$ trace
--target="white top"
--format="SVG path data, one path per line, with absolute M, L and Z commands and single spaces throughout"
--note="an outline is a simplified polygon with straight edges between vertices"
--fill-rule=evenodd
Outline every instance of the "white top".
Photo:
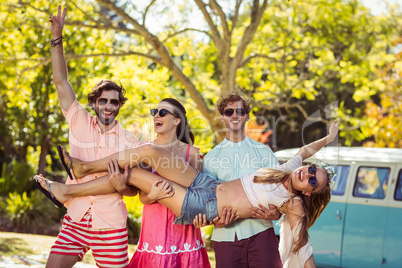
M 282 184 L 266 183 L 254 183 L 253 181 L 254 177 L 261 173 L 263 173 L 265 169 L 263 168 L 256 171 L 241 178 L 241 182 L 251 204 L 256 207 L 260 204 L 268 208 L 270 204 L 280 207 L 289 199 L 289 194 L 286 188 Z M 285 163 L 281 165 L 272 168 L 286 172 L 291 172 L 301 166 L 302 162 L 302 158 L 299 154 Z
M 282 184 L 268 183 L 253 183 L 254 176 L 255 176 L 265 169 L 260 169 L 241 178 L 242 185 L 250 202 L 253 206 L 258 206 L 259 203 L 268 208 L 270 204 L 280 207 L 289 200 L 289 194 L 286 188 Z M 307 242 L 297 254 L 292 254 L 293 242 L 297 240 L 300 227 L 299 223 L 292 231 L 289 220 L 289 216 L 285 214 L 278 224 L 281 226 L 280 231 L 280 236 L 279 251 L 284 268 L 288 267 L 292 268 L 297 267 L 304 267 L 305 262 L 308 260 L 313 253 L 311 243 Z M 275 167 L 275 169 L 287 172 L 291 172 L 301 166 L 302 162 L 302 158 L 300 155 L 296 155 L 284 164 Z M 300 198 L 296 196 L 292 198 Z

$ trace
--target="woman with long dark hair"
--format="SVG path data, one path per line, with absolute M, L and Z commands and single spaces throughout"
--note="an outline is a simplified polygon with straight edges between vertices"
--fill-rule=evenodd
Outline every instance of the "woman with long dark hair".
M 139 192 L 140 201 L 144 204 L 142 218 L 142 223 L 140 237 L 137 244 L 137 248 L 130 262 L 129 267 L 169 267 L 176 268 L 199 267 L 210 267 L 208 256 L 202 240 L 200 229 L 192 225 L 174 225 L 175 216 L 172 211 L 158 202 L 158 199 L 169 197 L 172 192 L 166 181 L 161 181 L 154 184 L 149 194 L 142 191 Z M 164 98 L 155 109 L 151 109 L 151 114 L 153 118 L 155 131 L 157 134 L 157 138 L 148 143 L 163 148 L 167 151 L 183 159 L 192 167 L 198 170 L 200 167 L 200 157 L 199 150 L 192 145 L 194 142 L 194 136 L 187 121 L 186 110 L 180 102 L 172 98 Z

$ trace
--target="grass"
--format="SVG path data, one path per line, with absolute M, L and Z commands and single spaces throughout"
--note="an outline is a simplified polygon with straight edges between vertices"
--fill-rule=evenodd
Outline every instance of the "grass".
M 45 253 L 49 254 L 48 253 L 56 238 L 57 237 L 38 235 L 3 232 L 0 232 L 0 256 L 6 257 L 9 256 L 22 256 L 37 255 Z M 92 255 L 89 251 L 85 256 L 83 262 L 90 264 L 95 264 Z M 215 262 L 214 253 L 209 251 L 208 253 L 209 259 L 211 263 L 211 267 L 215 267 Z M 136 245 L 129 245 L 128 247 L 129 257 L 131 258 L 134 253 L 136 249 Z

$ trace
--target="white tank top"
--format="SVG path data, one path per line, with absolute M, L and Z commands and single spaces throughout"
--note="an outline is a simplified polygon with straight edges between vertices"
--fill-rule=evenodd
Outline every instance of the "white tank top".
M 242 185 L 251 204 L 256 207 L 260 204 L 267 208 L 268 208 L 270 204 L 280 207 L 289 199 L 289 194 L 286 188 L 282 184 L 268 183 L 253 183 L 254 176 L 255 176 L 264 171 L 264 169 L 260 169 L 256 171 L 241 178 Z M 272 168 L 275 169 L 287 172 L 291 172 L 301 166 L 302 162 L 302 158 L 300 155 L 296 155 L 285 163 L 281 165 Z

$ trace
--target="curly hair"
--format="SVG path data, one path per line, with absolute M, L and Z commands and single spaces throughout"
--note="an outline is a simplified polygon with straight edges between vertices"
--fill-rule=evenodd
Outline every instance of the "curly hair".
M 229 93 L 228 93 L 221 96 L 216 105 L 220 114 L 222 115 L 224 111 L 224 110 L 228 103 L 232 103 L 238 101 L 242 101 L 244 108 L 248 114 L 251 110 L 250 105 L 250 100 L 242 93 L 238 91 L 234 91 Z
M 110 80 L 100 80 L 91 91 L 88 95 L 88 103 L 91 105 L 95 103 L 96 103 L 96 101 L 101 95 L 104 90 L 107 91 L 116 90 L 119 94 L 119 101 L 122 107 L 127 100 L 128 99 L 124 96 L 126 91 L 119 81 L 117 85 L 117 83 Z

